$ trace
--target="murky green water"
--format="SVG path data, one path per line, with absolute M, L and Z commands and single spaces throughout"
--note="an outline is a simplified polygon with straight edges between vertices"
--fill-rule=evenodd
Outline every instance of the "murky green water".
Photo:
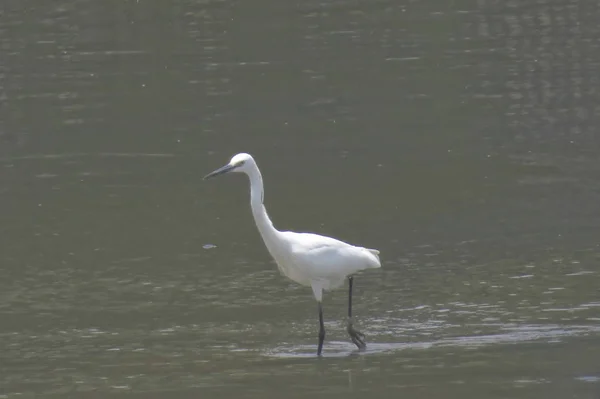
M 181 1 L 177 2 L 75 0 L 43 3 L 7 2 L 0 21 L 0 242 L 0 397 L 279 397 L 542 398 L 597 398 L 600 393 L 600 230 L 599 91 L 598 2 L 492 1 L 414 2 L 368 1 L 280 2 Z M 325 294 L 326 337 L 323 359 L 316 359 L 317 309 L 311 291 L 282 278 L 268 255 L 251 219 L 246 178 L 234 175 L 207 182 L 200 179 L 239 151 L 255 156 L 265 178 L 267 207 L 278 229 L 317 232 L 381 250 L 383 267 L 356 276 L 354 308 L 358 328 L 367 334 L 368 351 L 357 354 L 345 333 L 346 289 Z

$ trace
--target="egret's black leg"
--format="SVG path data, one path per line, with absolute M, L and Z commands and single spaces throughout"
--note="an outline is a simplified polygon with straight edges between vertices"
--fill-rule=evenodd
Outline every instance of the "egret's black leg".
M 348 278 L 349 286 L 348 305 L 348 318 L 351 319 L 352 315 L 352 294 L 353 280 L 353 276 L 351 276 Z
M 322 305 L 320 301 L 318 302 L 319 318 L 319 322 L 320 326 L 319 333 L 319 339 L 317 355 L 321 356 L 323 344 L 325 336 L 325 331 L 323 317 Z
M 352 319 L 352 296 L 353 278 L 351 275 L 348 279 L 349 283 L 348 309 L 348 318 L 347 331 L 352 341 L 360 350 L 364 350 L 366 348 L 366 344 L 364 341 L 365 336 L 361 332 L 354 329 Z

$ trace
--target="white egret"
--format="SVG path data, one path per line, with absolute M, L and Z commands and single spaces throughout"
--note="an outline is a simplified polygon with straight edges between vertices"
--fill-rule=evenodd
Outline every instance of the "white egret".
M 262 175 L 251 154 L 241 153 L 234 156 L 228 164 L 206 175 L 204 179 L 231 172 L 245 173 L 250 179 L 251 208 L 256 225 L 269 252 L 276 262 L 280 272 L 292 280 L 302 285 L 311 287 L 318 306 L 320 328 L 317 355 L 321 356 L 325 333 L 323 320 L 322 301 L 323 291 L 337 288 L 343 285 L 347 277 L 349 284 L 347 331 L 353 343 L 361 350 L 366 348 L 364 334 L 354 329 L 352 321 L 352 296 L 353 274 L 364 269 L 381 267 L 378 250 L 354 246 L 336 239 L 309 233 L 282 232 L 275 229 L 263 204 L 264 193 Z

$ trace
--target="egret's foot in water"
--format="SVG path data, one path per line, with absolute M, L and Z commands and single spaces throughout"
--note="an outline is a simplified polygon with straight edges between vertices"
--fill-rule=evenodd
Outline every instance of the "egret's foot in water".
M 348 320 L 347 329 L 348 334 L 349 334 L 352 341 L 359 349 L 360 350 L 365 350 L 366 348 L 366 344 L 364 340 L 365 339 L 365 335 L 359 331 L 355 330 L 353 326 L 352 320 Z

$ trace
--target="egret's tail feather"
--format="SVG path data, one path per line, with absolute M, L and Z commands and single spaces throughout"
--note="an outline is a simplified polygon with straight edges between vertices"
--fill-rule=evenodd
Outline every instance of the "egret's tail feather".
M 379 268 L 381 267 L 380 256 L 379 258 L 380 251 L 375 249 L 363 248 L 367 251 L 372 255 L 373 261 L 371 265 L 372 268 Z

